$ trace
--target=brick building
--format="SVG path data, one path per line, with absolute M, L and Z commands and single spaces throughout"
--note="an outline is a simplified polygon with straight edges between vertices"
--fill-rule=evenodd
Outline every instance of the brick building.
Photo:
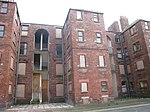
M 15 2 L 8 0 L 1 0 L 0 3 L 0 107 L 6 107 L 15 103 L 34 103 L 57 102 L 63 102 L 65 101 L 71 104 L 81 103 L 104 102 L 108 101 L 110 97 L 117 97 L 123 95 L 128 95 L 144 97 L 148 97 L 150 81 L 149 70 L 150 66 L 149 61 L 150 49 L 149 51 L 150 43 L 150 22 L 143 20 L 138 20 L 129 25 L 127 18 L 122 16 L 120 20 L 122 31 L 119 28 L 118 22 L 116 21 L 109 27 L 107 32 L 105 29 L 103 13 L 100 13 L 91 11 L 75 9 L 70 9 L 67 16 L 64 26 L 49 25 L 30 23 L 21 23 L 20 20 L 17 5 Z
M 106 101 L 112 94 L 113 89 L 112 86 L 112 78 L 110 64 L 108 51 L 107 42 L 106 31 L 105 31 L 103 15 L 102 13 L 88 11 L 84 10 L 70 9 L 65 22 L 63 30 L 64 44 L 64 58 L 65 74 L 64 73 L 65 80 L 65 86 L 66 100 L 69 102 L 81 103 L 96 102 Z
M 149 75 L 150 71 L 149 70 L 150 65 L 149 64 L 149 35 L 150 23 L 149 21 L 141 20 L 137 20 L 130 25 L 129 25 L 128 21 L 126 17 L 121 17 L 120 20 L 122 31 L 120 32 L 117 31 L 119 30 L 115 30 L 119 27 L 114 23 L 108 28 L 109 32 L 107 33 L 110 37 L 114 44 L 113 46 L 115 59 L 116 70 L 118 86 L 118 92 L 120 96 L 124 95 L 128 95 L 134 97 L 149 97 L 149 94 L 148 94 L 150 90 L 149 85 L 150 85 L 149 80 L 150 76 Z M 117 26 L 117 28 L 114 28 L 114 26 Z
M 18 69 L 18 82 L 16 95 L 17 97 L 17 101 L 21 103 L 27 103 L 38 102 L 42 103 L 47 102 L 59 102 L 64 101 L 63 86 L 63 82 L 62 61 L 62 36 L 61 32 L 62 28 L 61 26 L 57 26 L 47 25 L 28 23 L 22 23 L 22 27 L 20 47 L 20 55 Z
M 7 1 L 0 1 L 0 108 L 5 106 L 10 105 L 13 103 L 15 95 L 15 86 L 16 68 L 16 64 L 18 57 L 18 49 L 20 33 L 20 20 L 16 3 L 15 2 Z

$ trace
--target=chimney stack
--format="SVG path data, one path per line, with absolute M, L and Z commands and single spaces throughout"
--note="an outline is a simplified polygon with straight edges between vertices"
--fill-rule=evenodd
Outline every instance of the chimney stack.
M 118 21 L 114 21 L 114 22 L 108 29 L 108 31 L 116 32 L 120 32 L 119 25 Z
M 124 16 L 120 16 L 120 23 L 122 31 L 128 26 L 129 26 L 128 18 Z

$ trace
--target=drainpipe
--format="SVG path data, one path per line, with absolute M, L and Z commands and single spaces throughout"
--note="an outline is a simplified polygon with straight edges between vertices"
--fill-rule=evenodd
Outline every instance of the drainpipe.
M 131 97 L 130 88 L 130 86 L 128 74 L 126 62 L 126 56 L 123 44 L 122 40 L 123 42 L 123 35 L 120 35 L 120 39 L 121 49 L 123 56 L 122 54 L 124 67 L 125 75 L 126 85 L 128 97 Z
M 14 104 L 18 103 L 17 102 L 16 93 L 18 80 L 19 68 L 18 70 L 19 66 L 19 61 L 20 53 L 20 49 L 21 35 L 21 24 L 20 22 L 20 26 L 19 33 L 20 31 L 18 42 L 18 49 L 17 58 L 16 62 L 17 60 L 16 65 L 16 76 L 15 87 L 15 91 L 14 100 Z

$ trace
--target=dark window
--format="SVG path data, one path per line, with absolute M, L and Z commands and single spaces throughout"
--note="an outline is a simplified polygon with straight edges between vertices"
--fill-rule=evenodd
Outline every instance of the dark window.
M 128 57 L 129 56 L 127 47 L 124 48 L 125 57 Z
M 27 53 L 27 43 L 21 43 L 20 46 L 20 54 L 26 55 Z
M 0 25 L 0 37 L 1 39 L 4 35 L 4 28 L 6 28 L 2 25 Z
M 56 45 L 56 56 L 58 57 L 62 57 L 62 46 L 60 45 Z
M 120 43 L 120 38 L 117 34 L 115 37 L 115 41 L 116 43 Z
M 83 31 L 78 31 L 78 40 L 79 42 L 83 42 L 84 40 L 84 36 Z
M 140 42 L 137 42 L 133 44 L 133 51 L 136 52 L 140 51 L 141 49 L 141 47 Z
M 107 91 L 108 90 L 107 83 L 108 82 L 105 81 L 101 82 L 101 90 L 103 91 Z
M 96 33 L 96 42 L 98 43 L 102 43 L 102 37 L 101 33 Z
M 3 3 L 2 6 L 1 11 L 0 12 L 3 13 L 7 13 L 8 9 L 8 4 L 7 3 Z

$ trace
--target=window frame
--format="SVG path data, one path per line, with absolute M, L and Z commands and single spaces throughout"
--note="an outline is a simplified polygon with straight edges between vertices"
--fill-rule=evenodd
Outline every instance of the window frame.
M 119 59 L 123 59 L 122 49 L 121 48 L 117 48 L 117 52 L 116 50 L 117 54 L 117 58 Z
M 76 11 L 76 19 L 82 21 L 80 20 L 84 20 L 83 19 L 82 11 L 78 11 L 80 10 Z
M 28 36 L 29 26 L 30 25 L 22 25 L 21 28 L 21 36 L 27 37 Z M 25 26 L 27 29 L 24 29 Z M 23 34 L 23 32 L 24 32 L 24 33 Z
M 99 58 L 99 66 L 100 68 L 104 68 L 105 66 L 105 60 L 104 56 L 100 55 Z
M 95 23 L 99 23 L 99 14 L 97 13 L 93 13 L 93 20 Z
M 107 92 L 108 90 L 108 82 L 106 81 L 101 81 L 101 91 L 103 92 Z M 105 83 L 105 85 L 102 84 Z
M 9 4 L 7 3 L 2 3 L 2 7 L 1 8 L 0 13 L 5 14 L 9 13 L 8 12 L 8 8 Z M 5 5 L 5 6 L 4 7 L 4 5 Z
M 142 49 L 141 45 L 139 41 L 138 41 L 134 43 L 133 46 L 133 51 L 134 53 L 137 52 L 141 51 Z M 137 45 L 138 45 L 138 46 L 137 47 Z M 137 48 L 138 48 L 138 49 L 137 50 Z
M 28 46 L 27 42 L 21 42 L 20 45 L 20 55 L 25 55 L 27 55 L 28 47 Z M 23 54 L 21 52 L 21 50 L 23 50 Z M 23 49 L 22 47 L 23 44 Z
M 88 82 L 81 82 L 80 85 L 81 89 L 81 93 L 87 93 L 88 91 Z M 86 87 L 86 90 L 84 90 L 85 88 L 83 87 Z
M 102 36 L 101 32 L 96 32 L 96 43 L 98 44 L 102 44 Z
M 5 25 L 0 25 L 1 28 L 2 26 L 3 28 L 2 29 L 0 28 L 0 34 L 2 33 L 2 35 L 0 35 L 0 37 L 1 38 L 5 37 L 4 36 L 5 29 Z
M 79 67 L 81 68 L 85 68 L 86 66 L 86 56 L 84 55 L 80 55 L 79 58 Z M 82 61 L 83 59 L 83 63 Z M 83 56 L 83 57 L 82 58 L 82 56 Z
M 78 36 L 78 42 L 84 42 L 84 31 L 79 31 L 77 32 Z M 81 33 L 81 34 L 80 35 L 80 33 Z M 80 41 L 80 39 L 81 39 L 81 40 Z
M 61 58 L 62 57 L 62 45 L 60 44 L 56 44 L 55 56 Z M 60 51 L 61 55 L 59 55 L 58 51 L 59 53 Z

